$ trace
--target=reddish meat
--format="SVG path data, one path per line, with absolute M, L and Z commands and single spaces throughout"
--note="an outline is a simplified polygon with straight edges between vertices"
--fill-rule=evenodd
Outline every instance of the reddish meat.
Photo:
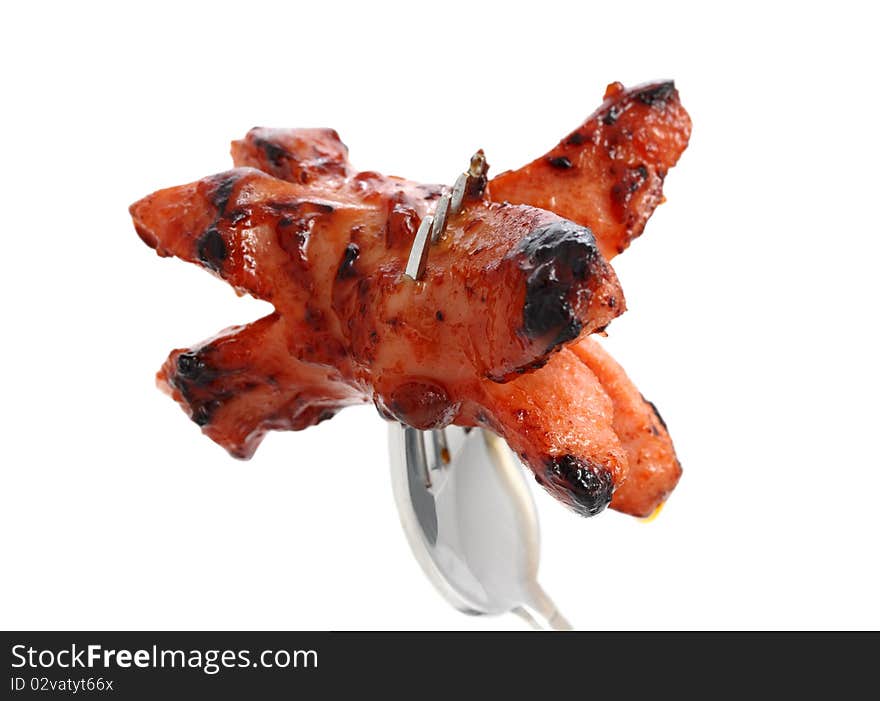
M 625 449 L 629 471 L 626 481 L 614 493 L 610 507 L 635 516 L 648 517 L 665 501 L 678 482 L 682 471 L 665 423 L 653 403 L 645 399 L 629 379 L 621 366 L 593 339 L 585 337 L 571 347 L 573 352 L 595 375 L 613 405 L 613 428 Z
M 242 291 L 273 303 L 276 313 L 246 326 L 230 329 L 194 348 L 174 351 L 159 373 L 159 380 L 207 435 L 238 457 L 249 458 L 267 430 L 305 428 L 328 418 L 345 405 L 372 400 L 383 416 L 423 429 L 455 424 L 483 426 L 500 434 L 534 471 L 538 481 L 575 510 L 588 516 L 602 510 L 628 476 L 630 443 L 620 444 L 615 395 L 608 396 L 594 370 L 563 346 L 604 327 L 626 307 L 616 276 L 599 249 L 619 227 L 595 225 L 605 238 L 599 244 L 588 227 L 536 206 L 498 201 L 541 196 L 541 187 L 525 191 L 514 174 L 475 183 L 442 239 L 431 247 L 425 274 L 417 283 L 402 274 L 417 227 L 447 189 L 354 170 L 347 160 L 347 150 L 333 130 L 254 130 L 232 146 L 236 169 L 148 196 L 130 207 L 138 234 L 162 256 L 173 255 L 201 265 Z M 627 129 L 633 129 L 638 115 L 650 125 L 666 110 L 679 109 L 675 91 L 644 88 L 642 93 L 620 93 L 621 114 L 632 112 Z M 591 189 L 593 200 L 613 200 L 615 183 L 607 178 Z M 578 169 L 601 157 L 583 140 Z M 539 179 L 545 189 L 556 187 L 550 178 Z M 646 219 L 644 197 L 636 209 Z
M 609 260 L 626 249 L 634 238 L 639 236 L 657 205 L 663 201 L 662 186 L 668 170 L 675 165 L 688 143 L 691 129 L 690 118 L 680 103 L 678 93 L 672 82 L 657 82 L 625 90 L 620 83 L 613 83 L 607 87 L 604 103 L 584 124 L 566 137 L 550 152 L 519 170 L 502 173 L 489 183 L 493 200 L 527 204 L 546 209 L 591 228 L 605 257 Z

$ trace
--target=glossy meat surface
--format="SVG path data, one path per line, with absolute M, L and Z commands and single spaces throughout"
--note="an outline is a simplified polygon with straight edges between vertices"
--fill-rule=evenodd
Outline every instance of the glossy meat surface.
M 547 209 L 592 229 L 608 261 L 625 250 L 643 231 L 648 218 L 663 200 L 662 186 L 668 170 L 675 165 L 687 145 L 691 130 L 691 121 L 680 102 L 678 92 L 672 82 L 665 81 L 637 86 L 627 90 L 619 82 L 609 85 L 602 105 L 585 123 L 566 137 L 551 151 L 519 170 L 502 173 L 489 182 L 491 195 L 494 200 L 526 204 Z
M 158 191 L 130 207 L 138 235 L 162 256 L 172 255 L 202 266 L 240 291 L 271 302 L 276 312 L 261 320 L 227 330 L 193 348 L 175 350 L 160 370 L 159 381 L 208 436 L 239 458 L 250 458 L 267 430 L 302 429 L 329 418 L 349 404 L 372 400 L 383 416 L 423 429 L 455 424 L 485 427 L 501 435 L 535 473 L 536 480 L 562 501 L 585 516 L 600 512 L 626 484 L 634 453 L 626 422 L 619 419 L 620 395 L 607 389 L 608 374 L 565 346 L 603 328 L 626 307 L 616 276 L 601 251 L 615 227 L 606 227 L 599 242 L 588 227 L 530 203 L 516 204 L 499 192 L 535 197 L 508 174 L 472 188 L 441 240 L 431 246 L 425 274 L 418 282 L 402 275 L 415 232 L 448 187 L 418 184 L 352 168 L 337 133 L 329 129 L 279 130 L 257 128 L 232 146 L 235 169 L 186 185 Z M 619 498 L 621 510 L 633 513 L 630 500 Z
M 682 471 L 665 423 L 654 404 L 645 399 L 628 377 L 622 367 L 592 338 L 585 338 L 572 345 L 571 350 L 593 373 L 613 405 L 613 428 L 626 453 L 628 472 L 627 480 L 614 493 L 610 507 L 638 517 L 648 517 L 665 501 L 678 482 Z

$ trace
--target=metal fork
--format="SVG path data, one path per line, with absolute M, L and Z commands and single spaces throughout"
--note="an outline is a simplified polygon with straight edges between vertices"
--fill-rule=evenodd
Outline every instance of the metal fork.
M 434 586 L 456 608 L 465 613 L 493 615 L 513 612 L 538 629 L 566 630 L 572 628 L 537 582 L 540 549 L 537 511 L 520 462 L 499 437 L 485 430 L 454 427 L 424 432 L 392 422 L 389 433 L 392 485 L 401 523 L 415 557 Z M 472 179 L 483 177 L 487 168 L 481 151 L 471 159 L 471 167 L 457 179 L 451 193 L 439 199 L 434 216 L 425 216 L 416 235 L 405 272 L 416 281 L 423 274 L 430 245 L 443 235 L 448 218 L 460 212 Z

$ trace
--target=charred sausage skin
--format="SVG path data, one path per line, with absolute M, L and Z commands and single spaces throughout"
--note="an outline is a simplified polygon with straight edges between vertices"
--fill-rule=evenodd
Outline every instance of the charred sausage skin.
M 572 132 L 548 153 L 522 168 L 497 175 L 489 184 L 493 199 L 527 204 L 549 210 L 578 223 L 590 227 L 598 239 L 603 255 L 609 260 L 626 249 L 635 238 L 641 235 L 650 216 L 663 199 L 662 186 L 667 173 L 677 162 L 688 143 L 691 131 L 690 117 L 681 105 L 678 92 L 672 81 L 661 81 L 626 89 L 619 83 L 611 83 L 606 90 L 604 102 L 580 127 Z
M 577 512 L 591 516 L 610 504 L 634 514 L 664 490 L 638 500 L 615 497 L 627 482 L 632 454 L 618 418 L 630 395 L 605 391 L 609 378 L 568 345 L 604 327 L 626 308 L 623 293 L 603 251 L 617 251 L 641 230 L 655 203 L 644 193 L 621 199 L 612 178 L 588 186 L 588 205 L 579 210 L 563 202 L 568 219 L 545 207 L 548 192 L 565 192 L 557 171 L 585 170 L 598 158 L 594 140 L 566 139 L 565 154 L 554 152 L 519 171 L 499 176 L 470 195 L 441 240 L 432 247 L 424 277 L 417 282 L 402 275 L 416 229 L 447 189 L 356 170 L 348 163 L 346 148 L 332 129 L 276 130 L 257 128 L 232 146 L 235 169 L 190 184 L 156 192 L 130 207 L 137 232 L 156 252 L 196 263 L 243 292 L 273 303 L 276 312 L 252 324 L 231 328 L 193 348 L 173 351 L 157 378 L 205 433 L 238 458 L 250 457 L 267 431 L 304 428 L 329 418 L 351 403 L 373 401 L 383 416 L 423 429 L 455 424 L 481 426 L 499 433 L 532 469 L 538 482 Z M 619 150 L 628 164 L 633 158 L 634 124 L 642 118 L 654 132 L 665 111 L 682 112 L 675 91 L 658 87 L 652 103 L 648 88 L 615 92 L 577 134 L 599 120 L 607 129 L 617 125 L 630 150 Z M 665 145 L 646 166 L 661 182 L 671 155 Z M 681 132 L 683 122 L 664 118 L 664 128 Z M 585 176 L 565 176 L 584 191 Z

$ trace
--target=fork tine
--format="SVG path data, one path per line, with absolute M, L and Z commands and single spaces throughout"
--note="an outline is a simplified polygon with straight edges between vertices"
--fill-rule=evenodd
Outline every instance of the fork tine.
M 432 430 L 432 438 L 435 455 L 434 469 L 441 469 L 447 467 L 451 461 L 451 457 L 446 434 L 445 428 Z
M 417 280 L 423 275 L 427 259 L 428 247 L 433 221 L 432 215 L 426 215 L 423 219 L 415 237 L 410 253 L 406 267 L 405 274 L 413 280 Z

